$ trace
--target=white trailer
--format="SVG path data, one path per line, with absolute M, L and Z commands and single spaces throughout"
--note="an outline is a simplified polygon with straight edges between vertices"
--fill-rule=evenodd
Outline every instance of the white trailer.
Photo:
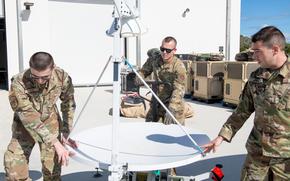
M 72 76 L 74 84 L 79 85 L 91 85 L 95 83 L 97 77 L 102 70 L 109 57 L 113 52 L 113 38 L 106 35 L 106 31 L 110 26 L 112 22 L 113 2 L 108 0 L 4 0 L 6 27 L 7 53 L 7 69 L 9 77 L 29 67 L 28 62 L 31 55 L 37 51 L 49 51 L 53 56 L 57 65 L 65 69 Z M 236 0 L 232 1 L 226 0 L 201 0 L 197 1 L 185 0 L 174 1 L 172 0 L 141 0 L 139 5 L 141 14 L 141 21 L 147 31 L 143 36 L 136 38 L 129 38 L 126 42 L 127 48 L 122 47 L 122 52 L 127 55 L 128 59 L 133 63 L 142 65 L 145 61 L 147 56 L 147 50 L 153 47 L 159 47 L 162 39 L 166 36 L 170 35 L 176 37 L 178 42 L 177 49 L 177 53 L 208 52 L 219 52 L 220 47 L 222 47 L 229 60 L 233 60 L 235 55 L 239 50 L 240 26 L 240 6 L 241 0 Z M 101 83 L 106 84 L 112 84 L 112 73 L 113 69 L 110 65 L 102 78 Z

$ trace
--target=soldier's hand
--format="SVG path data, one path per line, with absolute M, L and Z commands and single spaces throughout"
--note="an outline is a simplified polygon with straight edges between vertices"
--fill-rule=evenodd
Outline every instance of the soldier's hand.
M 61 163 L 61 165 L 66 165 L 67 167 L 69 160 L 69 156 L 71 156 L 71 154 L 58 140 L 55 144 L 54 142 L 54 145 L 56 152 L 58 156 L 58 163 Z
M 64 133 L 63 132 L 62 139 L 61 140 L 63 144 L 67 145 L 75 149 L 79 146 L 78 145 L 76 141 L 68 137 L 68 134 Z
M 219 136 L 217 137 L 209 143 L 201 146 L 204 150 L 204 153 L 209 153 L 212 149 L 214 153 L 216 152 L 217 148 L 223 141 L 224 140 L 222 136 Z
M 168 112 L 166 112 L 164 120 L 164 124 L 168 125 L 171 124 L 175 124 L 175 122 L 173 118 L 172 118 Z

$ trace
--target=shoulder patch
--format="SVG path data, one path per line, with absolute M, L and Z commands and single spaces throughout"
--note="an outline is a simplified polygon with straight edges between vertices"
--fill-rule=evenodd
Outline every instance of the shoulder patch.
M 18 101 L 16 97 L 12 95 L 13 96 L 9 96 L 9 98 L 10 104 L 13 110 L 15 110 L 18 106 Z

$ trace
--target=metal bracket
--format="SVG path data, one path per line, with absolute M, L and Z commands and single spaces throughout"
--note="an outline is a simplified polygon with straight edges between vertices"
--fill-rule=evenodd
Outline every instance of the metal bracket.
M 34 5 L 34 3 L 32 2 L 24 2 L 25 10 L 30 10 L 32 8 L 30 7 Z

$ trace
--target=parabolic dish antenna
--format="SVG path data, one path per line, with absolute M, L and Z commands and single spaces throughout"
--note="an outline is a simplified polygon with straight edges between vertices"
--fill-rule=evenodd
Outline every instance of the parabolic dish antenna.
M 165 125 L 161 123 L 143 122 L 136 122 L 134 123 L 120 123 L 119 129 L 120 133 L 118 138 L 119 146 L 118 163 L 127 167 L 127 171 L 142 171 L 159 170 L 182 166 L 192 163 L 201 159 L 202 155 L 198 149 L 183 132 L 178 125 L 174 124 L 169 125 Z M 70 137 L 77 141 L 79 145 L 78 149 L 74 150 L 71 148 L 68 148 L 76 154 L 71 158 L 78 161 L 91 164 L 102 169 L 107 169 L 111 164 L 112 136 L 112 126 L 110 123 L 109 125 L 101 126 L 89 129 L 72 136 Z M 199 145 L 207 144 L 210 140 L 206 134 L 191 128 L 183 127 L 195 141 Z

